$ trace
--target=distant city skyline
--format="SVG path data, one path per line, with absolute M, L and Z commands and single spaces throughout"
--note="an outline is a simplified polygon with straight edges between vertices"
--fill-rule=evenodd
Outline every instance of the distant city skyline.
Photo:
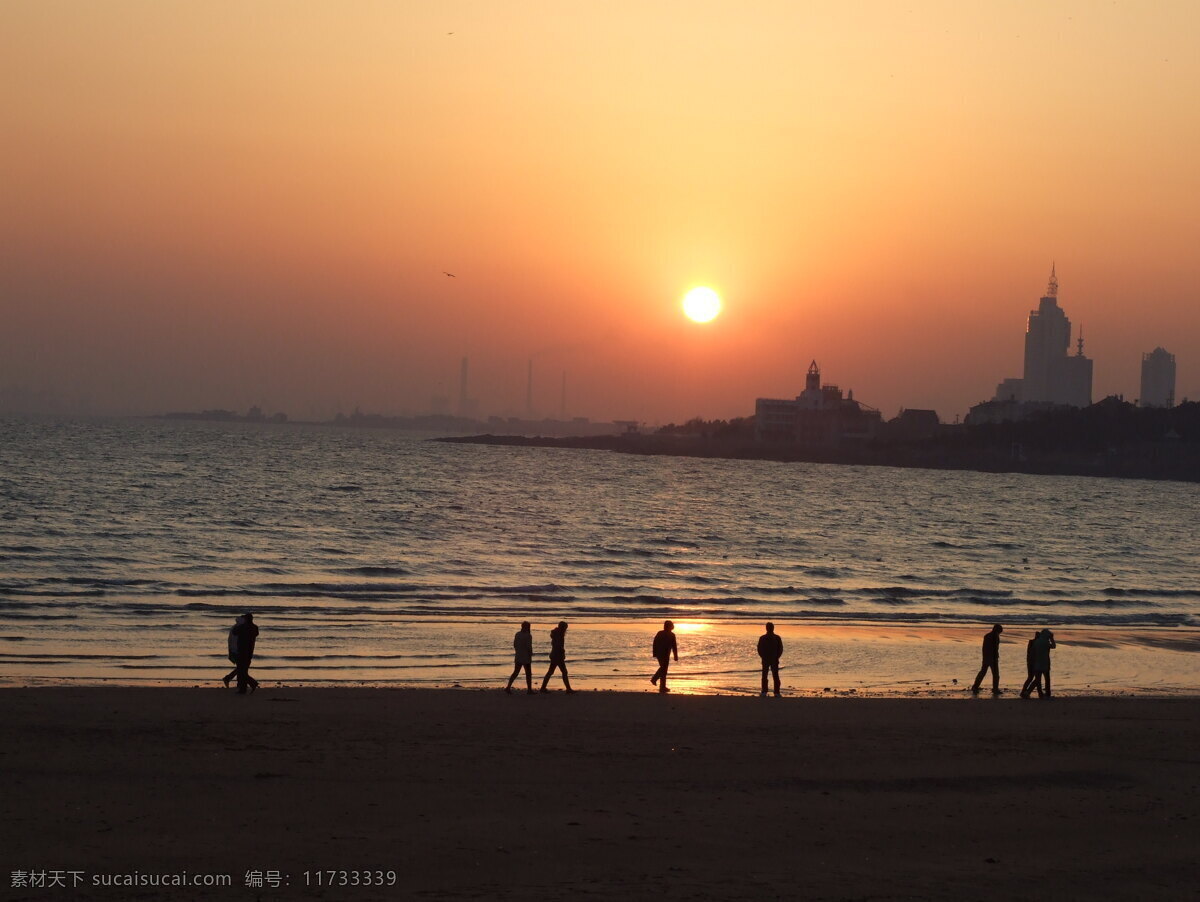
M 315 403 L 301 404 L 295 409 L 260 401 L 247 389 L 242 396 L 251 399 L 248 403 L 227 405 L 203 403 L 190 407 L 168 405 L 143 409 L 117 409 L 98 407 L 88 394 L 64 398 L 47 390 L 20 384 L 0 385 L 0 414 L 25 413 L 146 415 L 186 409 L 227 409 L 241 411 L 258 407 L 295 418 L 329 419 L 355 410 L 401 416 L 454 415 L 469 418 L 496 416 L 525 419 L 614 418 L 567 410 L 567 372 L 562 370 L 560 394 L 556 405 L 534 403 L 547 389 L 534 382 L 534 357 L 527 357 L 523 399 L 510 399 L 507 404 L 489 407 L 470 395 L 470 358 L 462 355 L 452 404 L 448 381 L 440 381 L 425 405 L 371 407 L 358 403 L 344 404 L 339 397 L 331 406 Z M 1056 264 L 1052 264 L 1047 292 L 1029 315 L 1025 336 L 1024 376 L 1002 379 L 992 396 L 994 400 L 1029 400 L 1083 406 L 1100 399 L 1091 393 L 1093 360 L 1084 356 L 1082 332 L 1077 333 L 1075 354 L 1067 355 L 1072 333 L 1070 321 L 1057 303 L 1058 285 Z M 1142 353 L 1138 392 L 1109 392 L 1149 406 L 1172 406 L 1188 398 L 1176 397 L 1176 358 L 1158 346 L 1153 353 Z M 658 422 L 683 421 L 694 415 L 722 418 L 754 415 L 753 401 L 742 412 L 722 414 L 680 414 L 658 418 Z M 922 406 L 920 398 L 900 402 L 895 413 Z M 805 392 L 811 391 L 815 360 L 805 371 Z M 959 411 L 948 413 L 938 410 L 945 423 L 962 417 Z M 1148 404 L 1140 399 L 1150 397 Z
M 479 2 L 337 4 L 303 0 L 246 17 L 230 2 L 59 4 L 14 0 L 0 5 L 0 154 L 6 174 L 0 238 L 0 409 L 131 414 L 254 406 L 306 420 L 359 410 L 401 415 L 474 409 L 481 415 L 556 415 L 663 423 L 750 415 L 756 398 L 794 398 L 813 359 L 889 418 L 902 408 L 934 409 L 948 422 L 995 394 L 998 380 L 1021 372 L 1029 304 L 1054 260 L 1071 322 L 1085 329 L 1093 399 L 1140 396 L 1142 355 L 1161 345 L 1177 358 L 1175 399 L 1200 398 L 1200 165 L 1200 23 L 1193 3 L 953 2 L 824 4 L 761 0 L 750 4 Z M 686 318 L 681 299 L 692 288 L 712 288 L 724 304 L 708 324 Z

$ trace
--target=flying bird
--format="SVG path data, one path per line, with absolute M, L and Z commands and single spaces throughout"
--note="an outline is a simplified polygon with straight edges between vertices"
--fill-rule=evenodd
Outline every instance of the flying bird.
M 443 274 L 448 277 L 452 278 L 456 278 L 456 275 L 452 273 L 443 270 Z

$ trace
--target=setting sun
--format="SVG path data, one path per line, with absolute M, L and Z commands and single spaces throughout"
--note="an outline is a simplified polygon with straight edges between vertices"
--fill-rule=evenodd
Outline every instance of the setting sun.
M 694 322 L 703 323 L 710 322 L 721 312 L 722 306 L 721 298 L 713 289 L 706 287 L 698 287 L 690 290 L 683 299 L 683 309 L 686 316 Z

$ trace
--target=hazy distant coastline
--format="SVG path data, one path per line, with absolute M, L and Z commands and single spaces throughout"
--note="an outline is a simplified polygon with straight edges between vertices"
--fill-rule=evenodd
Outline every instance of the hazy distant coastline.
M 1141 441 L 1098 449 L 1040 447 L 1004 437 L 1004 430 L 992 430 L 985 440 L 971 442 L 966 435 L 909 444 L 872 444 L 838 448 L 766 444 L 749 439 L 694 435 L 635 434 L 582 437 L 499 435 L 488 434 L 437 438 L 437 442 L 602 450 L 630 454 L 795 462 L 1046 475 L 1063 475 L 1200 482 L 1200 445 L 1179 441 Z

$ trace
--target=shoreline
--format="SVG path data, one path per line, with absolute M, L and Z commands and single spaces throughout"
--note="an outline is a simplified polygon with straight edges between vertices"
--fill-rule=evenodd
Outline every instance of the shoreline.
M 785 689 L 778 700 L 833 701 L 869 700 L 899 702 L 1020 701 L 1019 686 L 1003 688 L 999 696 L 993 696 L 986 686 L 976 695 L 966 685 L 947 689 L 926 689 L 911 687 L 880 687 L 841 689 Z M 275 681 L 264 677 L 257 692 L 320 691 L 353 693 L 408 692 L 502 694 L 506 678 L 497 679 L 485 685 L 388 683 L 350 680 Z M 20 684 L 0 682 L 0 694 L 23 691 L 46 692 L 65 690 L 173 691 L 236 694 L 233 688 L 226 689 L 217 681 L 202 683 L 184 680 L 173 682 L 147 680 L 137 683 L 85 679 L 49 678 Z M 1104 700 L 1120 699 L 1171 700 L 1200 700 L 1200 687 L 1129 687 L 1123 688 L 1054 689 L 1053 699 Z M 671 698 L 757 699 L 760 695 L 758 688 L 739 691 L 698 691 L 682 686 L 670 688 Z M 660 695 L 652 686 L 642 690 L 578 685 L 575 681 L 575 694 L 583 694 L 634 698 Z M 552 682 L 548 694 L 563 693 L 563 686 Z M 526 695 L 521 683 L 513 685 L 513 695 Z M 539 679 L 534 678 L 536 696 Z M 1036 695 L 1027 701 L 1040 701 Z
M 822 623 L 777 618 L 774 623 L 785 644 L 781 670 L 784 691 L 797 696 L 852 694 L 891 697 L 953 697 L 964 692 L 978 671 L 982 625 Z M 422 640 L 414 643 L 401 623 L 354 659 L 289 644 L 287 632 L 272 632 L 272 620 L 264 617 L 252 674 L 272 686 L 355 686 L 488 689 L 504 684 L 512 670 L 511 645 L 516 623 L 500 619 L 476 623 L 419 621 Z M 1058 642 L 1052 671 L 1056 690 L 1085 695 L 1200 695 L 1200 629 L 1185 627 L 1064 627 L 1050 621 Z M 48 637 L 7 644 L 0 662 L 0 686 L 211 686 L 231 668 L 223 653 L 224 629 L 218 628 L 204 643 L 165 649 L 133 649 L 128 657 L 93 645 L 83 657 L 71 658 L 78 649 Z M 757 695 L 760 673 L 755 645 L 763 624 L 751 620 L 676 619 L 681 661 L 671 666 L 671 684 L 681 695 Z M 573 683 L 588 690 L 645 692 L 654 666 L 648 645 L 661 620 L 572 620 L 566 650 Z M 1035 627 L 1009 622 L 1001 643 L 1001 686 L 1015 694 L 1025 675 L 1025 642 Z M 539 682 L 546 669 L 547 634 L 554 620 L 534 620 L 534 681 Z M 460 644 L 453 656 L 445 654 L 455 640 Z
M 78 886 L 69 896 L 80 899 L 342 899 L 358 902 L 422 896 L 446 899 L 849 899 L 1163 898 L 1184 895 L 1194 883 L 1194 838 L 1200 798 L 1194 775 L 1200 736 L 1200 699 L 1064 698 L 1053 704 L 954 704 L 947 700 L 787 701 L 596 692 L 527 699 L 472 691 L 263 688 L 248 698 L 182 689 L 17 689 L 0 692 L 0 716 L 15 726 L 0 742 L 7 775 L 8 815 L 0 829 L 9 871 L 63 868 L 83 874 L 221 874 L 234 881 L 223 888 Z M 393 872 L 390 886 L 314 886 L 314 870 Z M 248 889 L 245 878 L 273 872 L 287 887 Z M 47 889 L 16 889 L 11 899 L 46 899 Z
M 442 443 L 600 451 L 645 456 L 669 456 L 710 459 L 861 466 L 1041 476 L 1067 476 L 1193 483 L 1200 482 L 1200 452 L 1171 446 L 1139 448 L 1128 456 L 1091 451 L 1055 451 L 1014 459 L 1009 442 L 998 448 L 986 448 L 907 445 L 887 446 L 855 445 L 837 448 L 763 444 L 747 438 L 730 439 L 639 433 L 630 435 L 566 437 L 485 434 L 437 437 L 428 440 Z

